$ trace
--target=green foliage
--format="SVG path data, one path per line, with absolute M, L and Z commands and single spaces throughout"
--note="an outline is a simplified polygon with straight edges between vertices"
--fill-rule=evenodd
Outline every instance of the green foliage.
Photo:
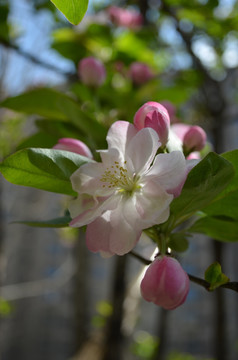
M 200 233 L 205 234 L 210 237 L 220 241 L 229 242 L 234 242 L 238 241 L 238 224 L 237 220 L 233 220 L 232 218 L 220 217 L 219 216 L 215 217 L 205 216 L 198 220 L 187 230 L 193 233 Z
M 81 165 L 91 160 L 75 153 L 60 150 L 42 149 L 37 149 L 31 148 L 29 149 L 23 149 L 8 157 L 0 164 L 0 170 L 2 174 L 8 181 L 18 185 L 28 186 L 52 192 L 70 195 L 76 195 L 71 186 L 70 177 L 73 172 L 77 170 Z
M 0 317 L 5 317 L 11 314 L 12 312 L 12 307 L 9 302 L 4 299 L 5 298 L 0 297 Z
M 209 266 L 205 272 L 205 280 L 210 283 L 210 287 L 209 290 L 213 290 L 225 283 L 229 282 L 229 278 L 224 274 L 222 273 L 221 266 L 217 261 Z
M 173 214 L 175 221 L 174 220 L 175 225 L 183 221 L 193 215 L 196 211 L 201 210 L 219 195 L 223 189 L 224 190 L 231 180 L 234 175 L 234 169 L 231 163 L 222 157 L 214 153 L 209 153 L 206 157 L 193 168 L 188 175 L 187 179 L 183 188 L 181 195 L 172 202 L 171 207 L 171 213 Z
M 11 223 L 13 223 L 22 224 L 34 227 L 53 228 L 59 228 L 68 227 L 71 220 L 71 216 L 67 215 L 62 217 L 51 219 L 52 220 L 40 221 L 15 221 Z
M 88 4 L 88 0 L 51 0 L 51 1 L 65 16 L 72 24 L 76 25 L 81 21 L 85 14 L 87 10 Z
M 148 360 L 152 358 L 152 356 L 158 347 L 159 345 L 159 339 L 153 336 L 151 336 L 148 332 L 142 331 L 140 331 L 136 333 L 134 342 L 131 347 L 132 353 L 136 355 L 139 359 L 148 359 Z
M 6 99 L 0 104 L 1 106 L 12 110 L 29 114 L 36 114 L 51 119 L 69 121 L 82 132 L 88 135 L 88 137 L 99 141 L 106 138 L 106 129 L 103 125 L 98 123 L 94 118 L 82 111 L 79 105 L 70 97 L 64 94 L 49 88 L 38 88 L 14 97 Z
M 177 233 L 172 233 L 170 236 L 168 244 L 168 247 L 177 252 L 183 252 L 187 250 L 188 249 L 189 243 L 187 238 L 189 235 L 183 232 L 175 232 Z
M 232 179 L 228 186 L 206 207 L 203 210 L 207 215 L 212 216 L 225 216 L 237 220 L 238 218 L 238 205 L 237 207 L 238 199 L 238 150 L 235 150 L 222 154 L 222 157 L 230 162 L 233 166 L 235 170 L 235 175 Z

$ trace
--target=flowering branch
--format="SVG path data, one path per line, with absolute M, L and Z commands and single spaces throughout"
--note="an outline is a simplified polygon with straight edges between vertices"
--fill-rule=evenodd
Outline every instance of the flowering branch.
M 189 280 L 203 287 L 209 292 L 210 284 L 209 282 L 205 280 L 190 274 L 188 274 Z M 151 260 L 147 259 L 142 256 L 138 254 L 133 251 L 132 250 L 129 254 L 140 261 L 145 265 L 149 265 L 153 262 Z M 230 289 L 236 292 L 238 292 L 238 282 L 229 282 L 218 286 L 220 287 Z

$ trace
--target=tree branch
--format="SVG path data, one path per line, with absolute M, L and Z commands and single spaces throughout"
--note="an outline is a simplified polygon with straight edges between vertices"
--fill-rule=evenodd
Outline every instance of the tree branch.
M 31 54 L 21 49 L 20 47 L 5 40 L 0 38 L 0 45 L 4 46 L 5 48 L 10 49 L 14 51 L 21 56 L 35 64 L 60 74 L 67 77 L 72 78 L 74 79 L 76 76 L 76 74 L 72 72 L 67 72 L 51 64 L 47 63 L 43 61 Z
M 188 274 L 189 280 L 203 287 L 208 291 L 211 291 L 209 290 L 210 286 L 210 283 L 203 279 L 190 274 Z M 149 265 L 153 262 L 151 260 L 147 259 L 142 256 L 138 254 L 133 251 L 132 250 L 129 254 L 135 258 L 140 261 L 145 265 Z M 238 292 L 238 282 L 229 282 L 219 286 L 217 289 L 220 288 L 225 288 L 230 289 L 236 292 Z

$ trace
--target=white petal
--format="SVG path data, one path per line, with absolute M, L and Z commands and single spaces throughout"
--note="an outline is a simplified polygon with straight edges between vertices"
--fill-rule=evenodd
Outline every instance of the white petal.
M 115 148 L 117 149 L 124 154 L 128 143 L 135 135 L 138 131 L 133 124 L 128 123 L 130 122 L 122 121 L 118 121 L 114 123 L 113 123 L 108 132 L 107 136 L 107 140 L 109 149 L 111 148 Z
M 149 167 L 156 153 L 159 146 L 161 145 L 157 134 L 153 129 L 149 128 L 144 128 L 137 133 L 132 139 L 128 145 L 125 156 L 125 159 L 129 162 L 128 160 L 130 159 L 134 167 L 133 171 L 138 174 L 145 172 Z
M 174 131 L 170 129 L 169 134 L 169 138 L 167 143 L 166 146 L 168 148 L 169 152 L 175 151 L 179 151 L 183 152 L 183 144 L 181 139 L 176 135 Z
M 92 222 L 98 217 L 103 214 L 106 210 L 111 210 L 116 208 L 119 200 L 116 196 L 112 196 L 106 199 L 102 198 L 96 198 L 93 206 L 89 208 L 87 205 L 84 209 L 80 208 L 79 207 L 79 212 L 77 216 L 70 222 L 70 226 L 73 227 L 80 227 L 88 224 Z M 70 205 L 69 203 L 69 211 L 75 214 L 76 210 L 76 208 L 73 204 L 74 199 Z
M 173 195 L 169 194 L 157 183 L 151 180 L 147 182 L 143 188 L 142 192 L 136 195 L 136 207 L 137 211 L 140 216 L 138 221 L 143 229 L 158 224 L 162 223 L 168 219 L 169 213 L 169 206 L 173 199 Z
M 184 155 L 179 151 L 175 151 L 168 154 L 160 154 L 156 156 L 154 163 L 151 168 L 145 176 L 144 179 L 153 179 L 153 181 L 158 183 L 166 190 L 170 190 L 177 187 L 186 177 L 187 173 L 186 168 L 186 161 Z

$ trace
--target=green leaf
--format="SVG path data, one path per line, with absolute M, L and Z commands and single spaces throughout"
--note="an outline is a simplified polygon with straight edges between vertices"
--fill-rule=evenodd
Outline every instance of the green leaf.
M 0 170 L 3 176 L 10 182 L 14 184 L 32 187 L 52 192 L 70 195 L 74 195 L 77 194 L 73 191 L 70 180 L 70 176 L 82 165 L 92 160 L 74 153 L 60 150 L 46 149 L 32 148 L 21 150 L 6 158 L 0 165 Z
M 227 187 L 215 198 L 213 202 L 203 209 L 203 212 L 210 216 L 216 216 L 221 215 L 229 217 L 238 220 L 238 205 L 237 207 L 238 199 L 238 150 L 235 150 L 222 154 L 222 157 L 229 161 L 233 166 L 235 170 L 235 175 Z
M 88 4 L 88 0 L 51 0 L 51 1 L 65 16 L 72 24 L 76 25 L 81 21 L 85 14 L 87 10 Z
M 189 245 L 189 243 L 186 236 L 187 236 L 186 234 L 177 232 L 179 233 L 172 233 L 170 236 L 169 242 L 168 243 L 168 247 L 169 247 L 173 250 L 177 252 L 183 252 L 187 250 Z
M 16 223 L 18 224 L 22 224 L 34 227 L 54 228 L 56 228 L 68 227 L 71 220 L 72 220 L 70 216 L 64 216 L 62 217 L 56 218 L 44 221 L 16 221 L 12 222 L 12 224 Z
M 221 266 L 218 262 L 215 262 L 208 267 L 205 273 L 205 280 L 210 283 L 210 287 L 209 290 L 211 290 L 211 291 L 224 284 L 228 282 L 229 282 L 229 278 L 224 274 L 222 273 Z
M 200 219 L 193 224 L 189 229 L 186 229 L 190 232 L 195 233 L 201 233 L 220 241 L 229 242 L 234 242 L 238 241 L 238 221 L 230 218 L 216 217 L 205 216 Z
M 178 223 L 189 217 L 197 211 L 202 209 L 210 203 L 221 191 L 225 189 L 233 177 L 234 175 L 234 169 L 231 163 L 222 157 L 214 153 L 210 153 L 190 171 L 180 196 L 173 201 L 171 205 L 171 211 Z
M 89 115 L 82 111 L 78 103 L 76 102 L 70 97 L 64 94 L 49 88 L 42 88 L 38 89 L 35 89 L 14 97 L 9 98 L 3 101 L 0 105 L 9 109 L 29 114 L 37 114 L 47 118 L 67 121 L 71 121 L 75 126 L 88 136 L 101 141 L 106 138 L 106 128 Z

